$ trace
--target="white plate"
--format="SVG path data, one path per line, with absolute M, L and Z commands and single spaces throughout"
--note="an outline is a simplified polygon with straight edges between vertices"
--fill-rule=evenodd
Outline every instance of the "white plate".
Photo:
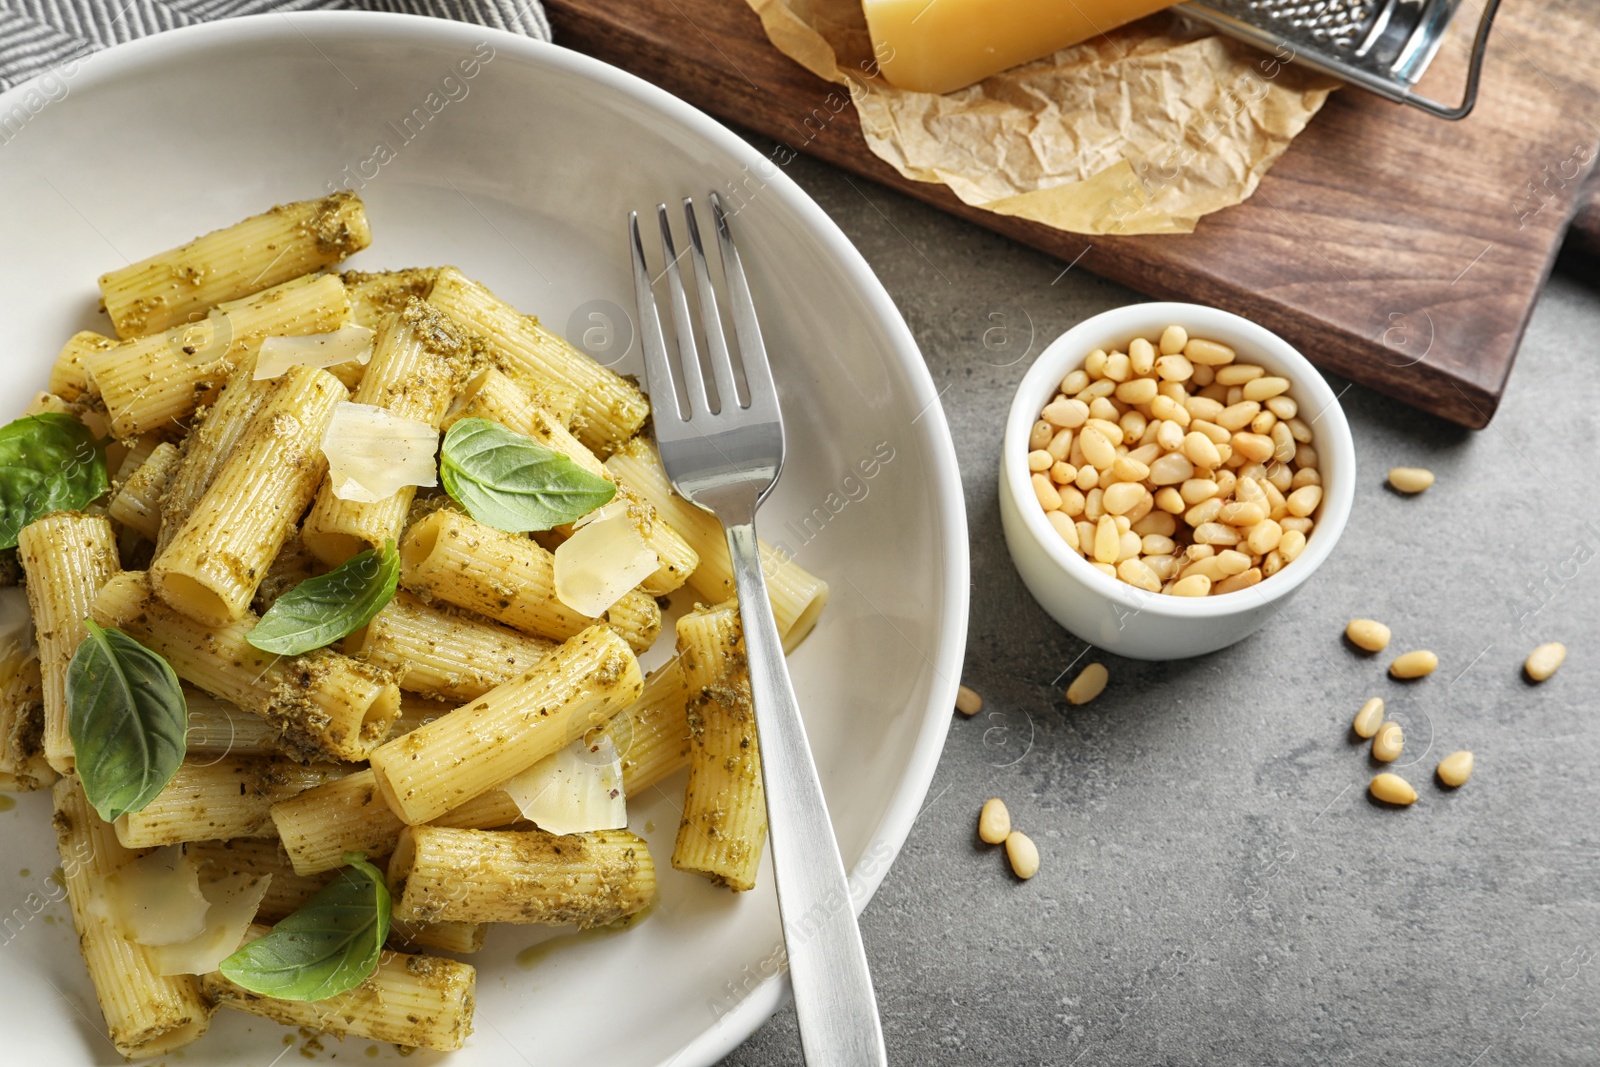
M 908 832 L 940 755 L 964 652 L 968 574 L 965 522 L 953 449 L 934 389 L 906 326 L 863 260 L 821 210 L 769 161 L 707 117 L 638 79 L 563 49 L 464 24 L 391 15 L 333 13 L 236 19 L 160 35 L 100 53 L 45 86 L 24 85 L 0 97 L 0 116 L 26 116 L 0 128 L 0 264 L 6 411 L 18 410 L 43 382 L 57 347 L 75 328 L 108 328 L 97 310 L 96 275 L 272 204 L 316 195 L 351 176 L 363 182 L 376 242 L 353 263 L 367 269 L 453 262 L 554 326 L 597 330 L 631 304 L 624 212 L 718 188 L 740 210 L 735 223 L 766 331 L 790 431 L 789 466 L 760 526 L 833 584 L 833 601 L 791 665 L 858 906 L 875 890 Z M 669 868 L 681 779 L 629 805 L 661 871 L 660 902 L 642 924 L 612 936 L 578 938 L 521 967 L 517 954 L 546 935 L 534 927 L 497 927 L 480 957 L 476 1032 L 467 1050 L 447 1057 L 419 1053 L 407 1064 L 710 1064 L 749 1035 L 781 1001 L 786 983 L 771 979 L 780 938 L 768 869 L 758 890 L 740 898 Z M 0 818 L 0 1020 L 8 1064 L 116 1064 L 62 904 L 48 876 L 56 861 L 44 798 L 30 796 Z M 275 1063 L 288 1030 L 225 1010 L 203 1040 L 180 1055 L 188 1066 Z M 368 1041 L 326 1041 L 327 1053 L 364 1059 Z M 894 453 L 869 481 L 856 468 L 877 450 Z M 480 60 L 470 79 L 456 65 L 477 49 Z M 636 372 L 637 344 L 618 368 Z M 386 1046 L 377 1061 L 401 1062 Z

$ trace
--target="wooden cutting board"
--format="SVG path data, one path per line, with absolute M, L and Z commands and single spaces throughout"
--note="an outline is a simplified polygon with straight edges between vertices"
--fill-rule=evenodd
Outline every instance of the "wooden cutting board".
M 1212 304 L 1245 315 L 1284 335 L 1318 365 L 1470 428 L 1487 426 L 1503 393 L 1520 339 L 1599 151 L 1600 25 L 1590 0 L 1506 0 L 1491 37 L 1478 106 L 1469 119 L 1453 124 L 1352 89 L 1337 92 L 1244 204 L 1208 216 L 1192 235 L 1089 238 L 965 206 L 942 186 L 907 180 L 869 152 L 841 89 L 817 78 L 774 49 L 743 0 L 545 0 L 559 42 L 628 69 L 717 116 L 913 196 L 1152 296 Z M 1584 236 L 1600 249 L 1600 198 L 1591 198 Z

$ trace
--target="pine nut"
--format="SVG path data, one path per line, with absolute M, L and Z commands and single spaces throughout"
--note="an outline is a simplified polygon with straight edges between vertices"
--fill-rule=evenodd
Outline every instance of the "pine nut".
M 1285 531 L 1298 532 L 1308 537 L 1314 526 L 1313 520 L 1307 518 L 1288 517 L 1278 520 Z
M 1268 433 L 1274 444 L 1273 458 L 1280 464 L 1286 464 L 1292 462 L 1298 447 L 1288 426 L 1282 423 L 1276 423 L 1269 428 Z M 1292 473 L 1285 471 L 1286 477 L 1292 478 Z
M 1044 450 L 1056 461 L 1067 461 L 1071 456 L 1074 433 L 1071 429 L 1062 429 L 1054 434 Z
M 1250 556 L 1234 549 L 1225 549 L 1214 556 L 1222 576 L 1231 577 L 1243 573 L 1251 567 L 1252 561 Z
M 1312 515 L 1320 504 L 1323 493 L 1321 486 L 1317 485 L 1309 485 L 1293 491 L 1287 501 L 1288 509 L 1291 514 L 1298 517 L 1308 517 Z
M 1117 383 L 1107 378 L 1100 378 L 1092 383 L 1075 397 L 1087 405 L 1095 398 L 1109 397 L 1113 393 Z
M 1285 563 L 1292 562 L 1302 553 L 1306 544 L 1305 534 L 1297 530 L 1284 529 L 1275 551 Z
M 1176 544 L 1170 537 L 1154 533 L 1142 535 L 1141 550 L 1145 555 L 1169 555 L 1176 551 Z
M 1382 725 L 1372 739 L 1371 756 L 1381 762 L 1391 762 L 1402 753 L 1404 741 L 1403 730 L 1399 723 L 1391 721 Z
M 1165 328 L 1160 338 L 1159 345 L 1159 351 L 1163 356 L 1181 353 L 1187 345 L 1189 338 L 1184 326 L 1172 325 Z
M 1275 488 L 1280 495 L 1290 492 L 1296 487 L 1293 485 L 1294 473 L 1285 462 L 1275 462 L 1268 473 L 1267 482 Z
M 1117 564 L 1127 560 L 1137 558 L 1141 550 L 1141 541 L 1140 536 L 1129 531 L 1124 531 L 1119 536 Z
M 1243 395 L 1245 400 L 1262 401 L 1286 392 L 1291 385 L 1284 377 L 1268 376 L 1255 379 L 1244 384 L 1243 389 Z
M 982 805 L 978 826 L 978 834 L 981 841 L 991 845 L 1004 843 L 1011 831 L 1011 822 L 1009 812 L 1003 801 L 998 798 L 991 798 Z
M 1235 500 L 1223 505 L 1216 516 L 1217 521 L 1239 527 L 1250 527 L 1267 520 L 1267 510 L 1262 504 Z
M 1128 353 L 1131 371 L 1136 375 L 1145 375 L 1151 372 L 1156 358 L 1156 349 L 1146 338 L 1134 338 L 1129 344 Z
M 1188 506 L 1177 489 L 1169 486 L 1158 490 L 1155 497 L 1156 506 L 1164 512 L 1175 515 L 1185 511 Z
M 1221 466 L 1221 458 L 1214 443 L 1202 433 L 1197 431 L 1187 434 L 1183 442 L 1183 452 L 1195 467 L 1208 470 Z
M 1120 537 L 1110 516 L 1103 515 L 1097 520 L 1092 547 L 1092 555 L 1094 560 L 1102 563 L 1113 564 L 1118 560 Z
M 1194 476 L 1194 466 L 1188 458 L 1178 453 L 1170 453 L 1155 460 L 1150 466 L 1149 479 L 1154 486 L 1178 485 Z
M 1046 512 L 1046 517 L 1057 533 L 1068 546 L 1075 551 L 1081 551 L 1077 534 L 1076 525 L 1071 517 L 1060 510 Z
M 1262 571 L 1258 568 L 1253 567 L 1248 570 L 1224 579 L 1213 586 L 1213 594 L 1218 595 L 1234 592 L 1249 588 L 1259 583 L 1263 578 Z
M 1399 806 L 1408 806 L 1417 800 L 1417 792 L 1406 780 L 1391 772 L 1384 772 L 1374 777 L 1369 787 L 1369 791 L 1374 798 L 1387 803 Z
M 1109 578 L 1117 579 L 1117 575 L 1114 566 L 1097 561 L 1091 561 L 1091 565 Z
M 1297 467 L 1318 467 L 1318 455 L 1314 447 L 1308 444 L 1301 444 L 1296 451 L 1294 462 Z
M 1319 472 L 1312 468 L 1304 468 L 1293 473 L 1290 485 L 1290 491 L 1309 485 L 1322 485 Z
M 1100 470 L 1110 469 L 1116 459 L 1115 448 L 1100 429 L 1090 425 L 1084 429 L 1078 437 L 1085 457 L 1094 467 Z
M 1252 433 L 1239 432 L 1232 435 L 1231 444 L 1235 454 L 1243 455 L 1247 460 L 1261 464 L 1273 456 L 1275 447 L 1270 437 Z
M 1119 480 L 1127 482 L 1141 482 L 1149 476 L 1150 470 L 1146 463 L 1139 460 L 1131 453 L 1125 456 L 1119 456 L 1114 462 L 1111 468 L 1114 474 Z
M 1089 415 L 1088 405 L 1082 401 L 1059 396 L 1044 407 L 1042 414 L 1043 419 L 1052 425 L 1052 437 L 1056 428 L 1072 429 L 1082 425 Z
M 955 703 L 958 711 L 967 716 L 974 716 L 982 710 L 983 704 L 981 696 L 974 690 L 964 685 L 959 685 Z
M 1263 376 L 1266 372 L 1260 365 L 1235 363 L 1219 367 L 1215 370 L 1215 381 L 1226 386 L 1241 386 L 1247 382 Z
M 1458 788 L 1470 778 L 1474 768 L 1474 756 L 1471 751 L 1461 750 L 1453 753 L 1442 759 L 1438 765 L 1436 773 L 1442 783 L 1452 788 Z
M 1373 738 L 1378 732 L 1383 723 L 1385 711 L 1384 701 L 1378 697 L 1373 697 L 1365 702 L 1354 718 L 1352 727 L 1357 736 L 1366 739 Z
M 1226 345 L 1213 341 L 1196 338 L 1190 338 L 1184 348 L 1184 355 L 1195 363 L 1213 367 L 1234 362 L 1236 357 L 1235 351 Z
M 1084 517 L 1090 521 L 1097 523 L 1105 514 L 1103 506 L 1103 491 L 1097 486 L 1089 490 L 1085 498 Z
M 1177 533 L 1177 522 L 1173 515 L 1163 510 L 1152 513 L 1132 524 L 1131 529 L 1142 537 L 1154 534 L 1170 538 Z
M 1077 469 L 1069 463 L 1063 462 L 1057 462 L 1052 464 L 1050 471 L 1051 480 L 1058 486 L 1066 486 L 1074 483 L 1077 475 Z
M 1128 354 L 1121 352 L 1114 352 L 1107 358 L 1104 369 L 1104 374 L 1106 378 L 1118 383 L 1128 380 L 1132 373 L 1130 360 Z
M 1273 550 L 1263 557 L 1261 568 L 1264 577 L 1270 577 L 1280 571 L 1287 561 L 1279 551 Z
M 1135 410 L 1124 413 L 1118 421 L 1118 425 L 1122 429 L 1125 442 L 1140 442 L 1150 423 L 1139 411 Z M 1149 381 L 1149 379 L 1138 379 L 1142 381 Z
M 1092 381 L 1104 378 L 1104 368 L 1109 355 L 1102 349 L 1097 349 L 1088 354 L 1085 360 L 1084 369 Z
M 1182 403 L 1193 419 L 1199 419 L 1214 423 L 1225 406 L 1221 401 L 1202 395 L 1191 396 Z
M 1260 411 L 1260 405 L 1252 401 L 1242 401 L 1224 408 L 1218 415 L 1216 420 L 1217 424 L 1231 433 L 1239 431 L 1250 424 Z
M 1224 524 L 1215 522 L 1200 523 L 1195 529 L 1194 534 L 1195 541 L 1200 544 L 1221 545 L 1234 545 L 1240 543 L 1241 538 L 1238 530 Z
M 1348 639 L 1359 648 L 1369 652 L 1378 652 L 1386 648 L 1391 638 L 1390 628 L 1378 621 L 1367 619 L 1355 619 L 1348 622 L 1345 632 Z
M 1251 552 L 1256 555 L 1264 555 L 1276 549 L 1282 541 L 1284 533 L 1280 525 L 1272 519 L 1268 519 L 1251 527 L 1247 534 L 1246 542 Z
M 1115 422 L 1119 419 L 1121 412 L 1115 403 L 1107 397 L 1098 397 L 1089 402 L 1089 416 L 1091 422 L 1096 419 L 1106 422 Z
M 1214 367 L 1207 365 L 1195 365 L 1192 383 L 1196 388 L 1202 388 L 1213 383 L 1215 371 Z
M 1161 581 L 1153 570 L 1144 562 L 1135 555 L 1123 560 L 1117 564 L 1117 574 L 1122 581 L 1150 592 L 1160 592 Z
M 1081 491 L 1086 492 L 1093 489 L 1098 485 L 1099 473 L 1093 465 L 1085 461 L 1078 469 L 1078 474 L 1074 484 Z
M 1029 470 L 1035 473 L 1043 472 L 1049 469 L 1054 461 L 1049 452 L 1041 449 L 1029 452 L 1027 459 Z
M 1250 427 L 1252 432 L 1263 435 L 1270 435 L 1277 424 L 1277 417 L 1269 411 L 1261 411 L 1251 422 Z
M 1265 401 L 1265 406 L 1281 419 L 1287 421 L 1296 419 L 1298 412 L 1298 405 L 1292 398 L 1281 394 Z
M 1184 513 L 1184 519 L 1192 527 L 1197 528 L 1203 525 L 1214 522 L 1224 505 L 1223 499 L 1219 497 L 1214 497 L 1194 506 Z
M 1061 498 L 1055 487 L 1045 475 L 1036 473 L 1031 476 L 1034 490 L 1040 506 L 1047 512 L 1057 510 L 1061 505 Z
M 1030 838 L 1019 831 L 1012 831 L 1005 839 L 1005 847 L 1009 863 L 1016 877 L 1022 880 L 1030 879 L 1038 872 L 1040 860 L 1037 848 Z
M 1087 372 L 1081 368 L 1070 372 L 1062 380 L 1060 390 L 1064 395 L 1072 396 L 1086 388 L 1090 383 L 1090 378 Z
M 1433 672 L 1438 667 L 1438 658 L 1435 653 L 1425 650 L 1418 650 L 1403 654 L 1390 664 L 1390 675 L 1398 679 L 1414 679 L 1424 677 Z
M 1102 507 L 1108 512 L 1114 515 L 1125 515 L 1149 495 L 1147 490 L 1136 482 L 1117 482 L 1105 490 L 1102 499 Z
M 1176 556 L 1171 555 L 1158 555 L 1146 555 L 1143 562 L 1164 582 L 1177 575 L 1178 567 Z
M 1092 662 L 1085 667 L 1068 686 L 1065 696 L 1070 705 L 1083 705 L 1094 699 L 1104 691 L 1109 679 L 1108 669 L 1100 662 Z
M 1156 360 L 1154 367 L 1155 372 L 1162 381 L 1182 382 L 1190 380 L 1194 375 L 1195 369 L 1192 363 L 1184 356 L 1178 354 L 1164 355 Z
M 1421 468 L 1408 468 L 1400 467 L 1389 470 L 1388 483 L 1398 491 L 1409 494 L 1421 493 L 1434 483 L 1434 474 L 1429 470 Z
M 1185 555 L 1188 559 L 1195 560 L 1212 557 L 1216 554 L 1216 549 L 1209 545 L 1192 544 L 1185 549 Z
M 1536 682 L 1543 682 L 1553 675 L 1564 661 L 1567 651 L 1566 647 L 1557 641 L 1537 646 L 1528 656 L 1524 665 L 1525 672 L 1530 679 Z
M 1050 441 L 1055 432 L 1055 427 L 1047 421 L 1041 420 L 1034 424 L 1030 432 L 1029 443 L 1030 449 L 1043 449 Z
M 1202 574 L 1195 574 L 1180 579 L 1171 589 L 1172 596 L 1204 597 L 1210 594 L 1212 585 L 1211 579 Z

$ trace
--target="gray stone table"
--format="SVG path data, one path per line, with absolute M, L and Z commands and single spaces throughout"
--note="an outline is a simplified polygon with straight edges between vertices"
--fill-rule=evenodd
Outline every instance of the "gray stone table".
M 1576 273 L 1557 273 L 1533 319 L 1502 408 L 1487 431 L 1467 432 L 1356 386 L 1334 383 L 1354 430 L 1361 477 L 1352 520 L 1334 555 L 1273 625 L 1233 648 L 1197 660 L 1149 665 L 1102 654 L 1058 628 L 1023 590 L 1003 545 L 995 494 L 1003 417 L 1031 353 L 1086 316 L 1139 298 L 1133 293 L 821 164 L 801 158 L 788 168 L 863 252 L 904 314 L 942 391 L 965 483 L 974 587 L 965 681 L 987 701 L 979 718 L 956 716 L 923 813 L 863 920 L 892 1064 L 1277 1065 L 1600 1065 L 1600 594 L 1600 292 Z M 1376 694 L 1406 726 L 1405 772 L 1422 796 L 1412 809 L 1383 810 L 1364 791 L 1375 767 L 1348 729 L 1355 710 Z M 1404 686 L 1342 641 L 1343 623 L 1361 615 L 1388 621 L 1396 649 L 1433 648 L 1442 666 L 1425 682 Z M 978 809 L 999 795 L 1043 854 L 1039 875 L 1024 884 L 974 835 Z M 793 1012 L 787 1008 L 725 1062 L 739 1066 L 801 1063 Z M 1066 705 L 1063 672 L 1094 659 L 1110 668 L 1110 687 L 1087 707 Z M 1547 639 L 1566 642 L 1570 659 L 1553 680 L 1536 688 L 1520 675 L 1526 652 Z M 1438 758 L 1461 747 L 1477 753 L 1476 776 L 1454 793 L 1432 779 Z M 1393 465 L 1429 466 L 1439 482 L 1419 498 L 1402 498 L 1383 485 Z

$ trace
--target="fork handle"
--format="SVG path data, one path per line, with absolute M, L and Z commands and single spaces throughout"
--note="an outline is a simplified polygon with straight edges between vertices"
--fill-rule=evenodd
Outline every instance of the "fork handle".
M 768 818 L 770 851 L 801 1040 L 807 1067 L 884 1067 L 886 1056 L 868 965 L 844 869 L 765 587 L 753 517 L 748 522 L 727 524 L 726 532 L 737 587 L 760 750 Z

